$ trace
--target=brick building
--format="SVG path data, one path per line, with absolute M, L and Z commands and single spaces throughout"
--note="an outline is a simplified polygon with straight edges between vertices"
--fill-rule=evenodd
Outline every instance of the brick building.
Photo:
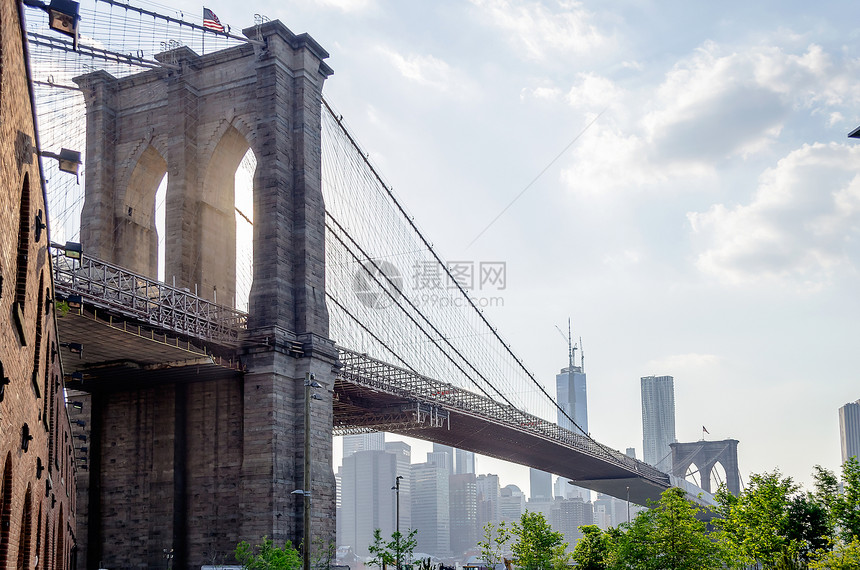
M 75 447 L 65 406 L 59 344 L 56 331 L 55 308 L 46 223 L 46 204 L 38 155 L 38 141 L 34 128 L 32 85 L 30 81 L 20 4 L 11 0 L 0 0 L 0 199 L 0 568 L 72 568 L 75 554 Z

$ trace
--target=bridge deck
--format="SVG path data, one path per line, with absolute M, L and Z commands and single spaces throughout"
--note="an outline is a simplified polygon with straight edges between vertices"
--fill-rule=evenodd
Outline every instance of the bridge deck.
M 657 499 L 671 484 L 668 474 L 602 445 L 586 435 L 574 433 L 548 421 L 492 399 L 340 347 L 341 368 L 335 385 L 334 418 L 335 433 L 377 430 L 398 433 L 440 443 L 551 472 L 590 489 L 641 504 Z M 55 253 L 55 279 L 58 295 L 68 299 L 80 295 L 83 308 L 69 311 L 58 319 L 61 341 L 85 344 L 81 358 L 67 358 L 67 370 L 85 373 L 81 383 L 79 375 L 69 386 L 80 389 L 123 389 L 136 383 L 193 381 L 235 376 L 243 370 L 238 357 L 248 315 L 87 256 L 75 262 Z

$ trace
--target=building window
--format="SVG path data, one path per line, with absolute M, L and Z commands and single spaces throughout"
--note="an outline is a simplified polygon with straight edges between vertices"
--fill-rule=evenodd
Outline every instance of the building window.
M 38 380 L 40 367 L 44 314 L 43 316 L 42 306 L 44 302 L 44 273 L 40 273 L 36 316 L 35 339 L 34 345 L 33 368 L 31 379 L 32 385 L 37 398 L 41 397 L 40 389 Z
M 31 557 L 32 531 L 31 527 L 32 523 L 32 503 L 31 490 L 28 484 L 21 519 L 21 523 L 19 536 L 18 557 L 17 568 L 22 569 L 30 568 L 31 566 L 29 562 Z
M 16 289 L 15 301 L 20 305 L 21 309 L 25 306 L 27 289 L 28 260 L 30 240 L 30 192 L 29 173 L 25 173 L 20 199 L 18 241 L 17 258 Z
M 12 476 L 11 453 L 8 453 L 5 462 L 3 473 L 2 482 L 0 482 L 0 516 L 0 568 L 7 568 L 8 549 L 11 537 L 12 484 Z

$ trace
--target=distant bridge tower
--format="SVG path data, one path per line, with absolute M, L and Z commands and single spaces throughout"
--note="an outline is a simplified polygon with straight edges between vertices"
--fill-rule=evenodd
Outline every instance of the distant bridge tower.
M 303 488 L 304 380 L 314 372 L 322 401 L 312 401 L 312 452 L 313 536 L 334 540 L 334 477 L 332 471 L 332 390 L 337 354 L 329 335 L 324 264 L 324 207 L 321 189 L 321 95 L 324 81 L 333 72 L 323 60 L 329 56 L 308 34 L 296 35 L 276 20 L 243 31 L 256 41 L 200 57 L 185 46 L 156 56 L 166 67 L 118 79 L 101 70 L 75 79 L 84 92 L 87 111 L 86 190 L 80 231 L 85 252 L 146 275 L 156 276 L 155 193 L 166 172 L 168 179 L 166 199 L 166 281 L 227 305 L 235 294 L 235 247 L 234 174 L 249 147 L 258 159 L 254 181 L 253 273 L 247 338 L 239 351 L 246 373 L 228 371 L 215 375 L 158 371 L 134 381 L 120 373 L 109 382 L 88 386 L 92 409 L 85 418 L 90 440 L 91 472 L 83 472 L 78 503 L 83 516 L 79 537 L 84 550 L 79 558 L 81 568 L 160 567 L 170 555 L 175 569 L 225 562 L 239 540 L 259 541 L 264 535 L 279 543 L 302 540 L 303 495 L 290 493 Z
M 691 465 L 696 465 L 700 476 L 701 488 L 708 493 L 713 493 L 716 489 L 711 489 L 711 477 L 713 469 L 718 462 L 723 466 L 726 474 L 726 479 L 725 483 L 729 492 L 736 496 L 740 494 L 740 479 L 737 456 L 737 450 L 738 440 L 729 439 L 720 441 L 700 441 L 688 443 L 674 443 L 670 444 L 672 452 L 672 474 L 681 478 L 685 478 L 687 471 Z

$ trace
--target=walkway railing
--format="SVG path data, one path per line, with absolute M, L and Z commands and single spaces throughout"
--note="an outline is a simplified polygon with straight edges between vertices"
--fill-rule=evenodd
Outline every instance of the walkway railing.
M 508 405 L 444 382 L 425 377 L 362 354 L 338 346 L 339 356 L 342 366 L 339 373 L 345 380 L 394 395 L 437 406 L 445 410 L 456 411 L 480 418 L 485 421 L 509 427 L 557 443 L 622 467 L 640 476 L 662 484 L 667 483 L 667 475 L 655 467 L 600 444 L 590 437 L 572 432 L 553 423 Z
M 52 245 L 54 282 L 58 297 L 80 296 L 84 303 L 110 309 L 125 317 L 132 318 L 169 331 L 206 341 L 229 345 L 238 345 L 240 336 L 247 327 L 247 314 L 202 298 L 187 291 L 132 272 L 127 269 L 84 254 L 78 259 L 66 257 L 64 248 Z

